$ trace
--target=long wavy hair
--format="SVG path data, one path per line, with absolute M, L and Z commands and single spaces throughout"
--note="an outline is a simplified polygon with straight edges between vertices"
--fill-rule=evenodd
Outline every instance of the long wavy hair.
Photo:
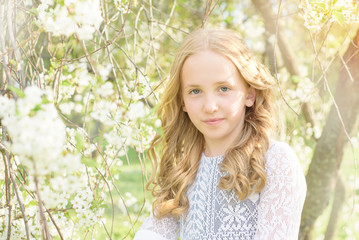
M 169 215 L 177 217 L 185 213 L 189 207 L 189 203 L 186 192 L 190 184 L 194 182 L 202 153 L 204 149 L 204 138 L 202 134 L 192 123 L 187 113 L 182 110 L 181 71 L 184 63 L 188 57 L 201 51 L 208 50 L 221 54 L 231 60 L 247 83 L 256 90 L 256 97 L 254 105 L 246 108 L 244 124 L 242 132 L 235 143 L 227 149 L 220 167 L 221 171 L 227 173 L 220 180 L 218 187 L 225 190 L 233 190 L 241 200 L 247 198 L 251 193 L 260 191 L 265 185 L 266 180 L 265 163 L 265 154 L 269 147 L 269 141 L 275 125 L 272 92 L 274 81 L 270 73 L 253 55 L 239 37 L 233 31 L 218 29 L 199 29 L 189 34 L 179 48 L 174 60 L 166 86 L 157 113 L 162 123 L 163 134 L 155 137 L 149 149 L 148 154 L 152 164 L 152 173 L 147 186 L 154 196 L 153 213 L 158 218 Z

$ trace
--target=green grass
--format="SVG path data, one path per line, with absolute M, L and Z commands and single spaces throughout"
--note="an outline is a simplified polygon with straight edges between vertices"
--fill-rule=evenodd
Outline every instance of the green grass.
M 130 160 L 129 164 L 126 159 L 123 159 L 123 166 L 119 167 L 119 171 L 114 173 L 113 174 L 118 192 L 114 187 L 111 192 L 112 193 L 113 205 L 111 199 L 110 194 L 108 194 L 105 210 L 105 216 L 106 221 L 105 225 L 108 233 L 111 233 L 111 227 L 112 229 L 112 239 L 133 239 L 135 233 L 145 218 L 149 215 L 152 199 L 149 193 L 144 194 L 144 186 L 146 182 L 143 175 L 141 165 L 136 154 L 132 150 L 127 154 Z M 110 239 L 104 227 L 100 227 L 99 231 L 96 235 L 96 239 Z M 123 206 L 123 200 L 127 204 L 127 210 Z M 149 163 L 146 164 L 147 174 L 149 171 Z

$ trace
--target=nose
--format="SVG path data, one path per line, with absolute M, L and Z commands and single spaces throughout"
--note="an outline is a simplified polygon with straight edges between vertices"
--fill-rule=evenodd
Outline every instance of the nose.
M 205 97 L 203 105 L 203 110 L 207 113 L 212 113 L 217 111 L 218 109 L 218 103 L 215 96 L 211 95 L 209 95 Z

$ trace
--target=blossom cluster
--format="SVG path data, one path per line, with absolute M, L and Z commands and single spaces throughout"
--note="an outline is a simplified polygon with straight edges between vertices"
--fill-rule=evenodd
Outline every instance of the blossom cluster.
M 327 22 L 339 22 L 340 24 L 349 23 L 359 23 L 358 7 L 359 9 L 359 2 L 355 0 L 342 0 L 338 1 L 322 0 L 315 1 L 309 0 L 302 0 L 302 1 L 299 7 L 303 10 L 302 16 L 305 22 L 305 26 L 309 29 L 316 31 L 321 29 L 323 24 Z
M 66 138 L 65 131 L 65 127 L 62 121 L 58 117 L 57 111 L 53 104 L 45 102 L 51 97 L 51 93 L 46 93 L 36 87 L 27 87 L 24 92 L 26 97 L 21 97 L 16 101 L 0 95 L 0 118 L 2 118 L 2 124 L 7 127 L 7 131 L 11 137 L 11 143 L 6 142 L 11 152 L 18 156 L 22 164 L 28 168 L 32 175 L 35 170 L 37 175 L 46 175 L 61 169 L 57 163 L 62 164 L 58 157 L 62 155 L 63 148 Z
M 46 0 L 42 0 L 37 9 L 38 13 L 38 24 L 46 30 L 56 36 L 64 35 L 64 36 L 68 37 L 73 34 L 77 34 L 79 39 L 83 40 L 87 40 L 91 39 L 94 33 L 99 27 L 103 20 L 101 13 L 100 2 L 99 0 L 68 0 L 60 1 Z
M 137 101 L 143 99 L 147 97 L 153 92 L 152 88 L 150 84 L 150 80 L 147 76 L 140 74 L 139 75 L 136 79 L 135 77 L 126 84 L 123 85 L 123 87 L 124 95 L 128 98 L 134 101 Z M 134 76 L 134 73 L 130 74 Z
M 67 139 L 66 128 L 63 122 L 59 117 L 53 102 L 52 92 L 42 90 L 35 86 L 29 86 L 22 92 L 17 90 L 17 99 L 10 99 L 4 96 L 0 96 L 0 118 L 2 126 L 6 127 L 9 140 L 2 143 L 14 156 L 11 163 L 14 169 L 24 170 L 21 177 L 23 180 L 22 187 L 26 189 L 23 193 L 25 211 L 28 219 L 29 229 L 34 236 L 41 236 L 41 229 L 39 207 L 39 199 L 36 193 L 38 189 L 44 206 L 52 216 L 47 218 L 47 223 L 53 235 L 57 234 L 57 228 L 60 228 L 65 239 L 71 239 L 73 234 L 80 229 L 95 225 L 102 219 L 103 210 L 98 203 L 104 200 L 101 194 L 89 193 L 88 187 L 91 176 L 87 174 L 86 167 L 82 162 L 82 157 L 77 151 L 67 151 Z M 3 208 L 0 220 L 0 240 L 7 235 L 10 212 L 17 217 L 11 221 L 12 230 L 11 235 L 13 239 L 21 239 L 26 238 L 23 216 L 18 199 L 14 198 L 12 208 Z M 7 202 L 5 194 L 0 197 L 1 202 Z M 74 210 L 74 214 L 70 214 L 69 210 Z
M 89 227 L 94 225 L 100 221 L 104 221 L 103 220 L 102 216 L 104 212 L 104 208 L 90 209 L 89 206 L 91 206 L 93 201 L 94 201 L 93 192 L 90 188 L 86 188 L 78 193 L 73 200 L 71 200 L 72 205 L 75 210 L 76 214 L 76 217 L 79 219 L 77 227 Z

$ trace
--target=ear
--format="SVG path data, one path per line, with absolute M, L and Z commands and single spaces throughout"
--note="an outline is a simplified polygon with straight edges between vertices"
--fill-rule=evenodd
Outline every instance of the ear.
M 256 91 L 253 87 L 249 87 L 247 94 L 246 101 L 245 100 L 245 105 L 248 107 L 252 107 L 255 101 L 256 97 Z

